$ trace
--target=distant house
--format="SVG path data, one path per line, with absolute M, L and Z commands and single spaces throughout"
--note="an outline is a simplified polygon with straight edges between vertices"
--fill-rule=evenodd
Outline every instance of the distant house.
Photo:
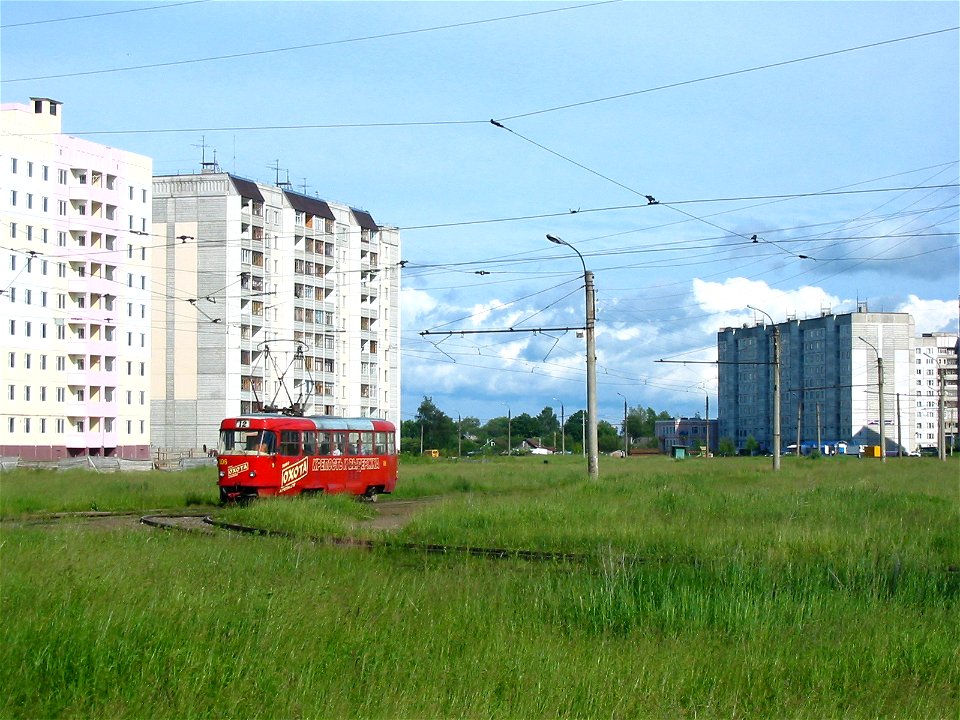
M 527 453 L 535 455 L 545 455 L 554 454 L 555 449 L 544 445 L 536 438 L 528 438 L 523 441 L 518 449 L 522 453 Z
M 654 426 L 660 452 L 666 454 L 671 452 L 674 447 L 682 446 L 694 451 L 698 452 L 709 443 L 709 452 L 716 452 L 718 445 L 717 420 L 707 420 L 697 417 L 692 418 L 675 418 L 668 420 L 658 420 Z

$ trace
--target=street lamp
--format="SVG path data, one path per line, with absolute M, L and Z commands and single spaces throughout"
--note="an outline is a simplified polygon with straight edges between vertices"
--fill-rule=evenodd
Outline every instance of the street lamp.
M 591 479 L 599 479 L 598 449 L 596 381 L 595 312 L 594 278 L 593 273 L 587 270 L 582 254 L 571 243 L 548 233 L 545 237 L 552 243 L 569 247 L 577 254 L 582 263 L 585 289 L 585 315 L 587 394 L 587 425 L 585 447 L 588 458 L 588 474 Z
M 511 410 L 509 405 L 505 403 L 501 403 L 507 407 L 508 411 L 508 446 L 507 457 L 511 456 L 512 452 L 511 433 Z
M 774 353 L 773 371 L 774 369 L 773 395 L 773 471 L 779 471 L 781 466 L 781 445 L 780 390 L 781 380 L 780 376 L 781 354 L 780 331 L 770 315 L 764 311 L 752 306 L 746 305 L 749 309 L 759 312 L 767 317 L 773 327 Z
M 559 399 L 555 397 L 554 400 L 560 403 L 561 413 L 560 426 L 561 424 L 561 438 L 562 454 L 565 455 L 565 437 L 564 414 L 564 407 L 563 403 Z
M 861 336 L 858 338 L 872 349 L 873 349 L 877 356 L 878 378 L 879 410 L 879 416 L 880 430 L 879 434 L 880 440 L 881 462 L 885 463 L 886 459 L 885 436 L 884 397 L 883 359 L 879 349 Z
M 623 431 L 624 437 L 624 457 L 626 458 L 628 455 L 628 445 L 627 422 L 627 417 L 628 409 L 627 400 L 625 396 L 621 393 L 617 392 L 617 394 L 624 399 Z

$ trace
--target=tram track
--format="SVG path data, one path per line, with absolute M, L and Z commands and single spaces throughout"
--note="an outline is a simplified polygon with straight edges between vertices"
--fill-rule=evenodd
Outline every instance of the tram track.
M 546 562 L 580 562 L 590 559 L 587 555 L 534 550 L 413 542 L 400 542 L 389 539 L 374 539 L 349 536 L 304 536 L 280 530 L 250 526 L 218 520 L 208 515 L 191 514 L 183 515 L 156 514 L 141 516 L 140 522 L 151 527 L 212 535 L 217 529 L 242 534 L 305 541 L 318 545 L 370 550 L 395 550 L 444 555 L 465 555 L 495 559 L 516 559 Z

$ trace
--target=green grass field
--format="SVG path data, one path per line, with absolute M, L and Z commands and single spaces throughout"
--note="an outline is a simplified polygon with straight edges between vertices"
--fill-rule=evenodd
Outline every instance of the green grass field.
M 435 496 L 398 532 L 363 530 L 362 519 L 378 510 L 343 497 L 260 502 L 245 508 L 215 508 L 213 472 L 123 475 L 11 473 L 0 474 L 0 514 L 3 518 L 0 654 L 0 717 L 233 718 L 641 717 L 952 718 L 960 713 L 960 476 L 956 460 L 784 459 L 782 472 L 773 474 L 768 459 L 602 459 L 600 482 L 588 482 L 581 458 L 506 458 L 488 462 L 404 462 L 395 499 Z M 123 523 L 61 522 L 34 524 L 35 513 L 93 509 L 106 510 L 203 509 L 231 521 L 292 532 L 300 539 L 252 537 L 224 533 L 198 536 Z M 387 547 L 372 552 L 312 543 L 308 537 L 349 533 L 396 543 L 420 542 L 580 553 L 582 562 L 483 559 L 455 553 L 439 555 Z

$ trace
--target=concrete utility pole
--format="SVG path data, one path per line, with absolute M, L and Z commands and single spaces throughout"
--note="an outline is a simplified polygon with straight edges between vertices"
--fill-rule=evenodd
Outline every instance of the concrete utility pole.
M 938 390 L 938 454 L 941 461 L 946 461 L 946 368 L 938 368 L 937 372 L 939 385 Z
M 801 433 L 803 402 L 803 397 L 801 392 L 798 398 L 797 429 L 795 453 L 796 457 L 800 457 L 801 453 L 802 431 Z
M 624 399 L 623 431 L 624 437 L 624 457 L 626 458 L 628 455 L 628 445 L 627 424 L 628 408 L 627 401 L 624 395 L 618 392 L 617 394 Z
M 557 398 L 553 399 L 560 403 L 561 411 L 560 425 L 562 454 L 565 455 L 565 441 L 564 408 L 564 404 Z
M 588 460 L 588 474 L 591 479 L 599 479 L 598 448 L 598 415 L 596 391 L 596 361 L 595 328 L 596 316 L 594 282 L 594 274 L 587 270 L 583 256 L 572 244 L 556 236 L 548 234 L 547 239 L 552 243 L 569 247 L 577 254 L 581 261 L 583 269 L 585 292 L 585 314 L 587 397 L 587 413 L 585 437 L 585 450 Z
M 711 457 L 710 444 L 710 423 L 709 400 L 709 395 L 707 395 L 705 399 L 706 438 L 706 456 L 707 458 Z
M 873 349 L 877 356 L 878 378 L 879 409 L 879 413 L 880 433 L 879 431 L 880 442 L 881 462 L 886 463 L 885 430 L 884 395 L 883 360 L 881 352 L 878 348 L 861 336 L 859 339 Z
M 747 307 L 766 316 L 773 327 L 774 356 L 773 369 L 774 374 L 773 385 L 773 470 L 778 472 L 781 468 L 781 420 L 780 416 L 781 408 L 780 392 L 781 378 L 781 354 L 780 331 L 770 315 L 764 311 L 749 305 Z

